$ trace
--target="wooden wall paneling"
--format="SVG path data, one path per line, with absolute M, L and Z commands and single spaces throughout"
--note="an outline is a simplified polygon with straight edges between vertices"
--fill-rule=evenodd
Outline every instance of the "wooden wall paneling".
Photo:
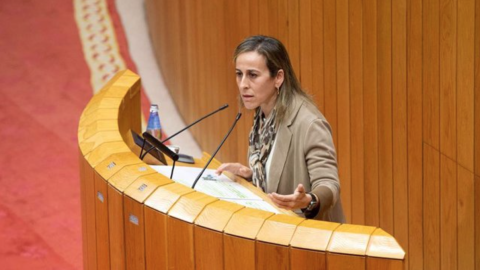
M 123 196 L 124 206 L 124 217 L 125 241 L 126 269 L 146 269 L 145 252 L 145 227 L 143 205 L 128 196 Z
M 272 12 L 269 12 L 269 2 L 272 2 L 270 1 L 264 1 L 258 0 L 258 11 L 258 17 L 257 15 L 258 21 L 258 26 L 257 28 L 258 34 L 264 35 L 268 35 L 269 34 L 269 30 L 268 29 L 269 24 L 268 22 L 272 19 L 268 16 L 273 16 L 277 11 L 277 9 L 272 10 Z
M 395 260 L 379 258 L 371 257 L 367 257 L 366 260 L 366 269 L 371 270 L 403 270 L 405 269 L 404 262 L 400 260 Z
M 364 133 L 363 120 L 364 118 L 363 99 L 363 9 L 362 2 L 355 0 L 349 0 L 349 38 L 350 80 L 350 105 L 351 131 L 350 135 L 351 143 L 351 186 L 352 192 L 351 196 L 352 214 L 351 222 L 355 224 L 365 224 L 365 191 L 364 168 Z
M 475 191 L 474 197 L 475 203 L 474 207 L 475 211 L 475 221 L 474 219 L 475 226 L 474 231 L 475 229 L 475 251 L 474 253 L 476 270 L 480 270 L 480 232 L 480 219 L 480 176 L 476 175 L 475 174 L 474 187 Z
M 475 201 L 474 174 L 459 164 L 458 163 L 457 172 L 457 212 L 458 218 L 457 222 L 458 242 L 458 269 L 466 270 L 475 268 L 475 229 L 475 216 L 474 218 L 475 210 Z
M 300 5 L 299 0 L 287 0 L 287 8 L 288 12 L 286 17 L 288 22 L 287 27 L 284 28 L 289 30 L 288 31 L 286 38 L 288 41 L 287 49 L 290 57 L 291 63 L 295 72 L 297 77 L 301 80 L 302 68 L 301 70 L 300 53 L 301 40 L 300 29 Z
M 302 47 L 301 52 L 303 58 L 307 58 L 310 62 L 311 72 L 311 86 L 308 85 L 308 78 L 303 87 L 312 95 L 315 102 L 321 112 L 324 113 L 325 107 L 325 93 L 324 76 L 325 72 L 324 67 L 324 42 L 323 37 L 324 31 L 324 1 L 311 1 L 310 6 L 311 10 L 310 15 L 311 21 L 310 25 L 311 41 L 311 45 L 306 45 L 307 48 Z M 303 52 L 305 49 L 310 49 L 311 55 L 308 57 Z M 300 2 L 302 7 L 308 6 L 308 4 L 302 4 L 305 2 Z M 301 59 L 301 64 L 304 65 L 304 59 Z M 301 25 L 301 29 L 303 29 L 304 25 Z M 300 69 L 304 70 L 305 66 Z M 308 77 L 308 73 L 304 75 Z M 300 13 L 303 14 L 305 10 Z
M 289 258 L 290 260 L 289 247 L 285 246 L 256 241 L 255 249 L 256 261 L 255 269 L 266 269 L 264 270 L 273 269 L 289 269 L 290 263 Z
M 246 269 L 255 269 L 255 241 L 241 237 L 231 236 L 233 235 L 224 234 L 224 249 L 225 247 L 224 256 L 224 263 L 225 269 L 237 269 L 241 270 Z
M 441 264 L 442 269 L 457 269 L 457 204 L 451 202 L 457 202 L 457 165 L 454 160 L 452 160 L 448 157 L 442 154 L 440 161 L 440 181 L 441 207 L 440 216 L 441 224 L 440 228 L 441 258 Z
M 456 161 L 456 96 L 456 73 L 457 63 L 456 58 L 457 50 L 456 46 L 457 42 L 456 29 L 457 31 L 457 12 L 456 1 L 445 1 L 440 1 L 440 149 L 442 153 Z
M 82 244 L 83 264 L 85 269 L 88 269 L 88 262 L 87 257 L 88 251 L 87 222 L 87 218 L 88 218 L 86 210 L 86 204 L 87 206 L 86 198 L 85 175 L 85 167 L 89 165 L 86 160 L 79 146 L 78 152 L 79 154 L 79 158 L 80 180 L 80 200 L 81 204 L 82 224 Z
M 475 128 L 474 132 L 475 136 L 475 158 L 474 156 L 475 164 L 475 168 L 474 172 L 476 176 L 480 176 L 480 1 L 476 1 L 475 31 L 475 50 L 474 54 L 475 60 L 475 80 L 474 84 L 475 114 L 474 118 L 475 124 L 474 123 Z M 476 257 L 479 258 L 478 267 L 480 270 L 480 254 Z M 480 246 L 477 250 L 480 252 Z M 480 233 L 478 234 L 480 238 Z
M 290 23 L 289 12 L 290 14 L 289 5 L 290 5 L 288 0 L 276 0 L 276 5 L 277 11 L 276 16 L 277 23 L 274 36 L 280 39 L 290 54 L 290 42 L 289 36 L 290 30 Z M 290 59 L 293 67 L 292 55 L 290 55 Z M 295 1 L 297 0 L 292 0 Z
M 97 262 L 96 237 L 95 203 L 96 199 L 95 188 L 94 171 L 91 165 L 88 162 L 84 167 L 84 175 L 85 195 L 86 207 L 85 211 L 87 219 L 86 220 L 86 224 L 88 253 L 86 255 L 88 264 L 86 266 L 87 269 L 97 269 Z
M 144 207 L 145 231 L 145 260 L 146 268 L 150 270 L 157 269 L 167 269 L 167 245 L 166 240 L 167 236 L 166 231 L 166 215 L 155 210 L 150 207 Z
M 351 220 L 351 213 L 352 209 L 351 202 L 352 195 L 351 164 L 351 145 L 350 138 L 351 134 L 350 125 L 350 103 L 349 64 L 349 41 L 348 30 L 349 21 L 348 12 L 349 8 L 347 0 L 336 1 L 337 5 L 336 10 L 336 44 L 337 48 L 336 52 L 337 62 L 336 78 L 337 80 L 337 102 L 338 106 L 337 110 L 338 122 L 338 140 L 336 145 L 338 165 L 339 175 L 342 187 L 342 203 L 346 219 L 349 223 Z
M 426 143 L 424 145 L 424 197 L 423 210 L 424 214 L 423 218 L 424 236 L 424 253 L 425 259 L 423 269 L 440 269 L 440 183 L 440 162 L 439 151 Z
M 299 269 L 297 270 L 308 269 L 314 269 L 323 270 L 327 269 L 326 262 L 326 256 L 325 252 L 314 251 L 310 250 L 306 250 L 295 248 L 290 248 L 290 269 L 294 270 Z
M 392 118 L 393 131 L 392 136 L 393 147 L 392 151 L 393 177 L 393 201 L 394 229 L 393 233 L 403 248 L 408 249 L 408 207 L 409 203 L 408 196 L 408 178 L 407 174 L 408 170 L 407 159 L 407 0 L 392 1 L 392 111 L 393 115 Z
M 196 68 L 197 54 L 197 46 L 192 45 L 197 43 L 196 38 L 197 32 L 195 28 L 197 20 L 196 21 L 195 4 L 195 0 L 182 0 L 181 7 L 184 12 L 185 35 L 184 36 L 186 45 L 184 50 L 186 67 L 184 71 L 185 81 L 184 87 L 186 88 L 185 98 L 189 100 L 191 105 L 195 104 L 194 94 L 197 92 L 197 77 L 199 72 Z M 183 118 L 187 125 L 195 120 L 194 106 L 186 106 L 188 107 L 183 107 L 178 111 L 182 112 Z
M 298 29 L 299 37 L 299 67 L 296 74 L 301 83 L 303 89 L 310 94 L 313 95 L 316 93 L 317 89 L 313 89 L 312 83 L 312 79 L 313 53 L 312 47 L 313 34 L 319 30 L 312 31 L 312 13 L 313 13 L 311 0 L 306 0 L 296 3 L 300 6 L 298 7 L 299 17 L 299 25 Z M 293 37 L 291 35 L 290 39 Z
M 436 149 L 440 149 L 439 144 L 439 75 L 440 59 L 439 42 L 439 1 L 435 0 L 425 0 L 423 6 L 423 58 L 425 65 L 423 65 L 423 135 L 424 141 Z
M 423 269 L 423 206 L 423 174 L 423 163 L 422 114 L 423 94 L 422 96 L 423 68 L 423 37 L 422 33 L 423 25 L 422 17 L 423 7 L 423 2 L 416 0 L 409 0 L 407 4 L 408 9 L 407 14 L 407 113 L 408 125 L 407 130 L 408 134 L 407 143 L 408 147 L 407 151 L 408 155 L 408 197 L 409 201 L 408 210 L 409 215 L 408 222 L 409 233 L 408 252 L 406 259 L 406 266 L 410 269 Z
M 392 139 L 392 40 L 392 11 L 391 0 L 385 1 L 378 1 L 378 78 L 378 128 L 379 166 L 379 183 L 380 207 L 379 211 L 380 215 L 380 227 L 386 231 L 393 234 L 394 228 L 393 219 L 393 188 Z
M 343 270 L 359 270 L 366 269 L 366 258 L 363 256 L 355 256 L 339 254 L 331 253 L 327 253 L 327 269 L 330 270 L 342 269 Z
M 97 255 L 97 265 L 98 269 L 110 269 L 110 250 L 108 212 L 108 200 L 107 181 L 95 171 L 94 179 L 95 183 L 95 211 L 96 231 L 97 239 L 96 243 Z
M 125 251 L 124 230 L 123 207 L 123 194 L 116 189 L 112 185 L 108 185 L 107 196 L 109 200 L 108 204 L 109 220 L 109 224 L 115 224 L 115 226 L 110 226 L 109 230 L 110 248 L 110 256 L 111 260 L 110 265 L 111 269 L 116 269 L 120 270 L 125 269 Z
M 194 239 L 193 224 L 183 221 L 173 217 L 167 216 L 167 261 L 168 269 L 195 269 L 194 248 Z
M 363 40 L 363 81 L 364 85 L 363 89 L 364 141 L 364 170 L 365 180 L 364 184 L 365 200 L 365 225 L 375 226 L 379 226 L 379 201 L 378 154 L 378 104 L 377 79 L 377 0 L 363 2 L 363 8 L 364 12 L 363 19 L 364 22 L 362 42 Z
M 323 34 L 324 48 L 324 62 L 325 67 L 324 71 L 325 85 L 324 87 L 325 91 L 325 101 L 324 114 L 332 129 L 332 136 L 335 144 L 338 145 L 337 114 L 337 81 L 336 77 L 337 73 L 336 48 L 336 1 L 324 1 L 324 28 L 325 30 Z
M 470 171 L 474 173 L 474 80 L 474 62 L 475 4 L 473 1 L 458 0 L 458 38 L 457 42 L 458 46 L 457 55 L 457 134 L 457 159 L 458 163 Z
M 224 254 L 223 233 L 212 230 L 207 229 L 200 226 L 194 226 L 194 238 L 195 246 L 194 244 L 195 262 L 195 269 L 225 269 L 224 264 Z

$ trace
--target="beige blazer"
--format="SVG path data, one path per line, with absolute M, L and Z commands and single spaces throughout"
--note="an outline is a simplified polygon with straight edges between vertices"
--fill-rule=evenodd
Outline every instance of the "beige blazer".
M 277 131 L 274 154 L 271 161 L 267 184 L 267 193 L 276 192 L 280 194 L 292 194 L 298 185 L 302 182 L 307 192 L 313 192 L 320 200 L 320 210 L 315 219 L 344 223 L 345 219 L 340 198 L 340 184 L 338 175 L 335 149 L 329 124 L 316 106 L 297 95 L 294 99 Z

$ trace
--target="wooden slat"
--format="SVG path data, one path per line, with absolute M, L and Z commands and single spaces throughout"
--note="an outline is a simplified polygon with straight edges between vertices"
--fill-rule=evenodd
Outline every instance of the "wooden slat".
M 290 269 L 294 270 L 299 269 L 297 270 L 308 269 L 315 269 L 322 270 L 327 269 L 326 262 L 326 255 L 324 252 L 320 252 L 294 248 L 290 248 Z
M 366 254 L 371 234 L 375 231 L 375 227 L 345 224 L 343 224 L 334 231 L 327 250 L 329 252 L 347 254 L 351 257 L 351 255 L 358 255 L 363 256 Z
M 310 49 L 311 53 L 309 59 L 311 59 L 311 76 L 312 84 L 310 89 L 307 81 L 303 84 L 309 93 L 313 95 L 313 98 L 320 111 L 324 113 L 325 107 L 325 81 L 324 74 L 325 76 L 324 53 L 324 44 L 323 35 L 325 30 L 324 27 L 324 1 L 311 1 L 310 5 L 311 11 L 311 23 L 310 27 L 311 31 L 311 47 Z M 302 47 L 301 54 L 305 55 L 303 52 L 305 48 Z M 305 2 L 300 2 L 302 8 Z M 304 65 L 304 60 L 301 60 L 301 64 Z M 301 67 L 303 71 L 305 68 Z M 308 76 L 308 72 L 307 74 L 303 76 Z
M 340 254 L 331 253 L 327 253 L 327 269 L 330 270 L 342 269 L 343 270 L 359 270 L 366 269 L 366 261 L 365 257 L 361 256 L 352 256 Z
M 365 180 L 365 225 L 375 226 L 379 226 L 379 189 L 378 166 L 378 126 L 377 121 L 378 115 L 377 71 L 377 0 L 363 1 L 364 9 L 364 27 L 363 48 L 364 90 L 363 97 L 364 95 L 364 150 L 369 149 L 364 152 Z
M 194 225 L 178 219 L 173 217 L 167 216 L 167 261 L 168 269 L 194 269 L 195 265 L 194 250 L 194 233 L 193 229 Z
M 274 243 L 279 245 L 283 245 L 288 246 L 297 227 L 304 219 L 302 218 L 279 214 L 273 216 L 266 220 L 257 235 L 257 240 L 265 242 Z
M 106 180 L 99 175 L 98 172 L 95 172 L 94 180 L 95 182 L 95 212 L 96 232 L 97 266 L 98 269 L 110 269 L 110 251 L 109 228 L 108 199 L 108 195 L 107 184 Z
M 234 214 L 225 228 L 225 233 L 251 239 L 255 239 L 265 220 L 275 214 L 268 212 L 264 211 L 250 208 L 244 208 Z
M 96 239 L 97 238 L 96 234 L 95 205 L 96 197 L 95 188 L 94 171 L 90 164 L 86 161 L 84 168 L 84 176 L 83 180 L 85 187 L 85 211 L 87 219 L 86 220 L 86 225 L 87 251 L 88 253 L 83 255 L 87 258 L 88 263 L 87 265 L 87 269 L 97 269 L 97 265 L 96 260 L 97 260 Z M 88 156 L 85 158 L 88 159 Z
M 82 223 L 82 246 L 83 262 L 84 268 L 88 268 L 88 247 L 87 226 L 87 217 L 88 219 L 87 212 L 86 192 L 85 173 L 85 166 L 89 166 L 85 158 L 79 149 L 79 158 L 80 180 L 80 199 L 81 203 Z
M 347 221 L 351 221 L 352 209 L 351 201 L 352 199 L 352 183 L 350 167 L 351 167 L 350 117 L 350 94 L 349 73 L 348 32 L 349 19 L 348 16 L 348 0 L 340 0 L 336 2 L 336 41 L 337 51 L 336 49 L 337 65 L 336 75 L 337 81 L 337 97 L 338 106 L 337 110 L 338 120 L 338 141 L 336 145 L 339 175 L 342 185 L 342 202 L 344 209 L 344 213 Z
M 408 208 L 409 204 L 408 195 L 408 184 L 407 143 L 407 23 L 407 0 L 392 1 L 392 114 L 393 112 L 392 121 L 393 128 L 392 139 L 393 147 L 392 151 L 393 177 L 393 197 L 394 229 L 393 234 L 402 247 L 408 248 Z
M 350 113 L 351 123 L 351 132 L 350 136 L 351 142 L 351 166 L 352 208 L 352 217 L 351 222 L 355 224 L 365 224 L 365 194 L 364 171 L 364 152 L 363 121 L 364 117 L 363 110 L 363 35 L 362 33 L 363 29 L 362 20 L 363 22 L 362 1 L 349 0 L 349 49 L 350 69 L 356 72 L 350 72 L 349 82 L 350 80 L 350 102 L 351 109 Z
M 442 155 L 440 161 L 440 175 L 441 209 L 440 213 L 442 222 L 440 227 L 441 243 L 441 265 L 442 269 L 457 269 L 457 205 L 452 203 L 457 201 L 457 182 L 456 163 L 445 155 Z
M 122 139 L 120 134 L 116 131 L 106 131 L 104 132 L 99 132 L 89 138 L 84 140 L 79 143 L 79 145 L 81 152 L 85 155 L 93 150 L 103 143 L 109 141 L 118 141 Z
M 393 175 L 392 146 L 392 52 L 391 11 L 392 13 L 391 0 L 385 1 L 377 1 L 378 7 L 378 126 L 379 166 L 379 180 L 380 220 L 380 227 L 390 233 L 393 233 Z
M 244 206 L 234 203 L 226 201 L 220 200 L 208 205 L 207 205 L 200 215 L 195 221 L 195 224 L 216 231 L 223 232 L 223 230 L 229 221 L 233 214 L 243 208 Z
M 214 202 L 218 200 L 218 199 L 205 194 L 200 192 L 193 192 L 180 197 L 175 205 L 169 210 L 168 215 L 177 218 L 190 223 L 193 223 L 203 209 L 209 204 Z
M 475 211 L 475 221 L 474 219 L 475 225 L 475 254 L 474 252 L 476 270 L 480 269 L 480 234 L 477 232 L 480 232 L 480 180 L 480 176 L 475 175 L 475 192 L 474 197 L 475 203 L 474 207 Z
M 241 237 L 237 237 L 226 234 L 224 234 L 224 248 L 225 260 L 224 258 L 225 265 L 225 269 L 237 269 L 241 270 L 246 269 L 255 269 L 255 241 L 251 240 Z
M 124 200 L 124 216 L 125 238 L 125 243 L 126 269 L 145 269 L 146 264 L 145 261 L 145 230 L 144 213 L 143 204 L 129 197 L 124 195 L 123 202 Z
M 475 213 L 474 204 L 475 196 L 474 177 L 473 173 L 469 171 L 460 165 L 457 165 L 457 176 L 458 182 L 457 186 L 458 190 L 457 199 L 457 207 L 458 223 L 457 228 L 458 236 L 458 269 L 474 269 L 475 265 L 474 251 L 475 249 L 474 243 L 475 239 L 475 219 L 474 215 Z
M 423 136 L 426 143 L 439 150 L 439 75 L 439 55 L 439 1 L 435 0 L 424 0 L 423 5 L 423 59 L 425 64 L 423 67 L 423 92 L 424 96 L 423 103 Z
M 383 258 L 392 260 L 396 259 L 399 260 L 403 260 L 405 256 L 405 252 L 398 243 L 394 237 L 387 233 L 383 229 L 377 228 L 371 235 L 366 254 L 367 256 L 372 257 Z
M 132 198 L 137 202 L 144 203 L 147 198 L 154 192 L 157 187 L 162 186 L 173 183 L 174 182 L 161 174 L 150 174 L 141 176 L 136 180 L 125 190 L 124 194 Z
M 145 231 L 145 260 L 146 268 L 150 270 L 157 269 L 167 269 L 167 242 L 165 239 L 167 238 L 166 229 L 166 215 L 149 207 L 144 207 Z
M 144 163 L 135 155 L 131 152 L 125 152 L 123 153 L 113 154 L 101 162 L 96 166 L 95 165 L 95 170 L 101 177 L 107 181 L 115 174 L 124 168 L 129 165 L 140 164 Z
M 475 125 L 474 135 L 475 133 L 475 158 L 474 156 L 475 164 L 475 175 L 480 176 L 480 16 L 476 16 L 475 19 L 475 73 L 475 90 L 474 88 L 475 96 L 475 117 L 474 115 L 475 122 L 474 127 Z M 476 1 L 476 14 L 480 14 L 480 1 Z M 480 256 L 476 256 L 479 260 L 477 264 L 480 270 L 480 260 Z M 478 251 L 480 255 L 480 245 Z
M 111 269 L 118 269 L 120 270 L 125 269 L 125 241 L 124 236 L 125 228 L 124 230 L 123 196 L 120 192 L 110 185 L 108 185 L 108 190 L 107 195 L 109 202 L 108 201 L 109 224 L 115 224 L 115 226 L 109 226 L 110 252 L 110 256 L 111 260 L 110 265 Z
M 456 94 L 456 72 L 457 64 L 456 60 L 457 26 L 457 22 L 456 1 L 450 1 L 442 0 L 440 3 L 440 148 L 441 152 L 456 161 Z
M 266 269 L 264 270 L 273 269 L 288 269 L 290 264 L 289 248 L 284 246 L 271 244 L 257 241 L 256 244 L 256 265 L 255 269 Z
M 458 0 L 458 38 L 457 42 L 458 46 L 457 55 L 457 155 L 458 163 L 470 171 L 474 173 L 474 80 L 474 38 L 475 14 L 475 3 L 472 1 Z
M 316 32 L 318 38 L 318 29 L 312 30 L 312 13 L 314 12 L 312 8 L 312 0 L 305 0 L 301 1 L 295 4 L 299 5 L 298 9 L 299 19 L 299 26 L 297 32 L 299 32 L 299 50 L 298 54 L 299 58 L 298 64 L 300 65 L 298 70 L 296 70 L 296 74 L 300 81 L 303 89 L 312 94 L 319 89 L 312 89 L 312 81 L 313 77 L 312 75 L 313 55 L 312 51 L 313 37 Z M 292 39 L 292 36 L 289 38 Z
M 289 244 L 293 247 L 322 251 L 326 251 L 328 244 L 329 243 L 334 230 L 341 224 L 337 223 L 331 222 L 326 222 L 314 220 L 307 219 L 297 226 L 297 228 Z
M 371 270 L 404 270 L 404 262 L 400 260 L 392 260 L 380 258 L 375 258 L 367 257 L 366 262 L 366 269 Z
M 111 185 L 121 192 L 124 192 L 128 187 L 130 185 L 140 176 L 158 173 L 144 163 L 140 163 L 138 164 L 129 165 L 124 167 L 117 173 L 108 179 L 109 184 Z
M 286 0 L 287 13 L 286 20 L 287 18 L 287 26 L 283 29 L 288 29 L 288 33 L 285 40 L 288 40 L 287 48 L 290 58 L 292 66 L 298 78 L 302 72 L 300 64 L 300 20 L 299 22 L 300 11 L 299 0 Z
M 423 218 L 424 236 L 424 254 L 425 258 L 424 265 L 424 269 L 440 269 L 440 174 L 440 159 L 438 150 L 434 149 L 427 144 L 424 144 L 424 194 L 423 212 L 424 212 Z
M 171 184 L 160 187 L 145 201 L 145 205 L 157 210 L 163 213 L 167 213 L 180 197 L 184 195 L 195 191 L 181 184 L 175 183 Z
M 89 155 L 88 159 L 87 159 L 90 165 L 90 166 L 95 167 L 100 163 L 106 159 L 113 154 L 128 152 L 130 152 L 130 150 L 126 144 L 122 141 L 114 141 L 110 142 L 107 142 L 102 144 L 98 147 L 92 150 L 92 151 Z
M 195 265 L 195 269 L 224 269 L 224 254 L 223 233 L 216 231 L 210 230 L 199 226 L 195 226 L 194 231 L 194 235 Z
M 407 129 L 408 135 L 408 192 L 409 204 L 408 209 L 409 217 L 408 222 L 409 232 L 408 253 L 406 266 L 409 269 L 423 269 L 423 207 L 419 207 L 423 202 L 423 176 L 422 157 L 423 153 L 422 130 L 422 106 L 423 102 L 422 97 L 422 72 L 423 68 L 422 39 L 422 11 L 423 13 L 422 1 L 413 0 L 409 0 L 407 4 L 408 8 L 407 15 L 407 81 L 407 103 L 408 125 Z

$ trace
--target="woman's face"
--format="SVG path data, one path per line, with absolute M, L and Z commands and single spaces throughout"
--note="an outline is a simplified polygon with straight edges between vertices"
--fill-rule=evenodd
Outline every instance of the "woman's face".
M 243 103 L 247 109 L 254 109 L 260 106 L 263 113 L 268 116 L 272 110 L 274 108 L 277 96 L 277 92 L 276 88 L 281 86 L 283 82 L 283 70 L 279 70 L 276 76 L 272 78 L 266 64 L 266 60 L 264 56 L 254 51 L 243 53 L 237 56 L 236 63 L 236 80 Z

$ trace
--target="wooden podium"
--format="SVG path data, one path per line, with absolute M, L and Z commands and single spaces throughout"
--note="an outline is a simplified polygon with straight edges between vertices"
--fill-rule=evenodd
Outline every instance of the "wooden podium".
M 85 269 L 307 269 L 403 269 L 405 253 L 394 238 L 379 228 L 355 225 L 316 221 L 293 216 L 288 212 L 277 214 L 250 208 L 231 202 L 223 201 L 174 182 L 153 170 L 138 157 L 138 150 L 133 141 L 130 130 L 141 133 L 140 78 L 131 71 L 126 70 L 118 73 L 87 105 L 80 119 L 78 132 L 80 161 L 84 264 Z M 204 152 L 204 157 L 195 160 L 195 166 L 202 167 L 210 156 Z M 210 165 L 211 169 L 217 167 L 220 163 L 215 160 Z

